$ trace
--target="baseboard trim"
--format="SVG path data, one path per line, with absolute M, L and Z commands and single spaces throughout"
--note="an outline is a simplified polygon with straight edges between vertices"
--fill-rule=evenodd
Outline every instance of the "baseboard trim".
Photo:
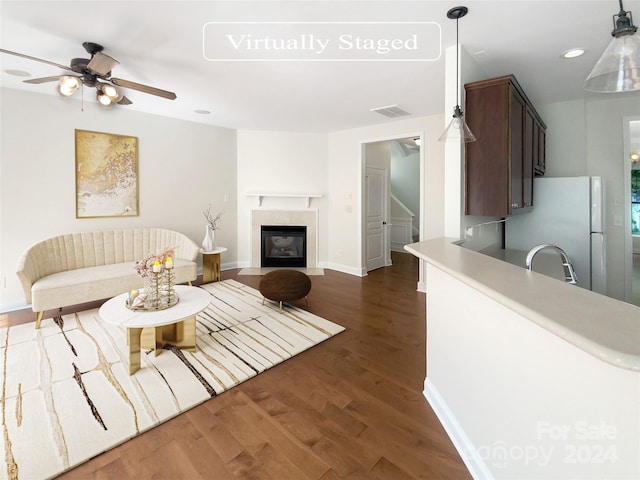
M 284 267 L 264 267 L 260 268 L 243 268 L 238 271 L 238 275 L 258 275 L 262 276 L 269 272 L 276 270 L 282 269 Z M 300 271 L 310 276 L 324 276 L 324 269 L 320 268 L 310 268 L 286 267 L 286 268 L 294 270 Z
M 321 262 L 318 266 L 321 268 L 323 268 L 361 277 L 366 275 L 366 270 L 363 275 L 361 270 L 355 267 L 328 262 Z
M 22 309 L 30 308 L 30 305 L 23 301 L 17 301 L 19 300 L 13 301 L 3 301 L 0 309 L 0 313 L 7 313 L 15 311 L 24 310 Z
M 423 394 L 434 411 L 469 471 L 474 479 L 493 480 L 494 478 L 491 472 L 486 466 L 484 462 L 457 420 L 436 388 L 431 381 L 427 378 L 424 383 L 424 389 Z

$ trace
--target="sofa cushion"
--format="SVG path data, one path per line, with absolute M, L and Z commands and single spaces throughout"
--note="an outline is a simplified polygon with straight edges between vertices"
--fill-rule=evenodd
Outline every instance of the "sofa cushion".
M 144 281 L 137 273 L 132 262 L 127 262 L 108 265 L 103 265 L 77 269 L 55 273 L 39 279 L 32 285 L 32 311 L 40 311 L 59 306 L 73 305 L 112 297 L 125 292 L 143 287 Z M 177 284 L 191 281 L 197 277 L 197 263 L 178 258 L 174 258 L 174 271 Z

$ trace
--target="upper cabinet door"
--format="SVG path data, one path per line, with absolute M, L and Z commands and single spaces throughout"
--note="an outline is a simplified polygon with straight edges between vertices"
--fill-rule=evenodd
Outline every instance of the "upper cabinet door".
M 515 214 L 531 211 L 534 199 L 533 184 L 534 173 L 540 173 L 540 165 L 544 165 L 545 131 L 546 127 L 524 93 L 513 74 L 502 77 L 466 84 L 465 118 L 478 141 L 466 144 L 465 171 L 465 214 L 470 215 L 505 217 Z
M 511 207 L 510 213 L 514 213 L 515 210 L 524 208 L 524 171 L 526 139 L 526 104 L 522 95 L 511 85 L 509 86 L 510 98 L 510 113 L 509 117 L 510 127 L 510 154 L 509 165 L 511 169 L 510 195 Z

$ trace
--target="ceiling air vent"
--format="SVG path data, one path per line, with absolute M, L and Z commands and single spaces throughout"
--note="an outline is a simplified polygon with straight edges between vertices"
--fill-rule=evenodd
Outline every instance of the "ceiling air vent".
M 371 109 L 370 111 L 378 113 L 384 116 L 389 118 L 393 118 L 410 115 L 410 113 L 398 107 L 398 105 L 391 105 L 387 106 L 381 107 Z

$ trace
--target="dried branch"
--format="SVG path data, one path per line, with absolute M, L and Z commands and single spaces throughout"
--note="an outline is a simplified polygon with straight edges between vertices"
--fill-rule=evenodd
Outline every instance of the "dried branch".
M 211 213 L 211 204 L 209 204 L 207 210 L 203 211 L 204 216 L 212 230 L 216 230 L 221 227 L 218 226 L 218 225 L 224 212 L 220 212 L 214 217 Z

